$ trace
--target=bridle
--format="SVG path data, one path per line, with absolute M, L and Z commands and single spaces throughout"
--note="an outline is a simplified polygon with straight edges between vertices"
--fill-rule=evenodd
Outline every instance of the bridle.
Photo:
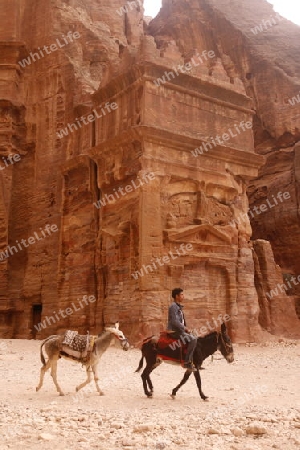
M 217 344 L 218 346 L 222 344 L 225 349 L 226 354 L 230 354 L 232 351 L 232 345 L 227 343 L 224 339 L 222 332 L 217 332 Z
M 128 344 L 129 347 L 129 343 L 126 337 L 116 336 L 120 342 L 123 349 Z

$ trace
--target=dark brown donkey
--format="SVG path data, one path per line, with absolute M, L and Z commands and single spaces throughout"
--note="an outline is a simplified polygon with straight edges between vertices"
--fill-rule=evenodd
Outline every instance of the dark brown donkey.
M 232 344 L 227 332 L 225 322 L 221 326 L 221 332 L 213 332 L 203 337 L 198 337 L 196 347 L 193 356 L 193 362 L 197 370 L 193 372 L 189 370 L 186 371 L 182 380 L 172 391 L 171 397 L 174 399 L 179 388 L 187 382 L 192 372 L 194 374 L 197 385 L 200 395 L 203 400 L 207 399 L 202 390 L 201 385 L 200 369 L 203 362 L 207 357 L 219 350 L 229 364 L 234 361 L 233 349 Z M 143 371 L 141 376 L 143 383 L 144 392 L 148 397 L 152 397 L 153 393 L 153 385 L 149 374 L 164 361 L 181 364 L 182 357 L 180 356 L 179 349 L 181 346 L 180 340 L 176 341 L 166 347 L 160 345 L 160 340 L 153 336 L 145 340 L 141 348 L 142 352 L 142 357 L 136 372 L 139 372 L 143 366 L 143 359 L 146 358 L 146 367 Z M 174 354 L 170 358 L 170 352 Z

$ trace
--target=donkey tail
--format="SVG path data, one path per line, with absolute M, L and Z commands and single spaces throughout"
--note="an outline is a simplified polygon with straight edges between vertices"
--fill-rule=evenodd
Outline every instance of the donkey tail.
M 40 355 L 41 361 L 44 367 L 46 364 L 45 358 L 43 354 L 42 348 L 46 342 L 46 340 L 41 344 L 40 351 Z
M 154 335 L 143 340 L 143 343 L 141 349 L 142 353 L 142 357 L 140 360 L 139 365 L 135 372 L 135 373 L 140 371 L 143 366 L 143 361 L 145 357 L 145 353 L 147 356 L 147 349 L 152 348 L 153 346 L 153 339 Z
M 40 349 L 40 355 L 41 361 L 44 367 L 46 365 L 46 361 L 44 356 L 43 353 L 42 349 L 46 342 L 50 339 L 54 337 L 54 335 L 49 336 L 46 340 L 45 338 L 44 342 L 41 344 Z
M 135 372 L 135 373 L 140 371 L 143 366 L 144 355 L 143 357 L 142 355 L 142 358 L 140 360 L 139 365 Z

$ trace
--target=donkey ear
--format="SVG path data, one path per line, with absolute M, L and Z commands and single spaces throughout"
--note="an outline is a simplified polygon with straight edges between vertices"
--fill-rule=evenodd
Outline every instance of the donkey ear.
M 115 327 L 118 331 L 119 327 L 119 322 L 116 322 L 115 325 Z
M 222 334 L 225 334 L 227 330 L 226 325 L 224 322 L 221 324 L 221 330 Z

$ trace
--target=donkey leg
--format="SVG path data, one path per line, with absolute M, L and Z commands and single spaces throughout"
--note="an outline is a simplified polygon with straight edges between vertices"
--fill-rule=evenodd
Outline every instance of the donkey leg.
M 36 392 L 38 392 L 41 388 L 43 384 L 44 377 L 46 372 L 51 366 L 51 360 L 49 359 L 45 365 L 43 365 L 40 371 L 40 380 L 38 386 L 36 388 Z
M 100 396 L 103 396 L 104 394 L 102 390 L 100 388 L 98 382 L 99 379 L 97 369 L 97 365 L 93 366 L 92 367 L 92 368 L 94 376 L 94 380 L 95 382 L 96 388 Z
M 153 386 L 150 378 L 150 374 L 154 368 L 147 366 L 146 367 L 142 373 L 141 376 L 143 382 L 143 386 L 145 394 L 148 397 L 152 397 L 153 395 Z M 151 390 L 148 390 L 148 386 L 149 388 Z
M 148 374 L 146 381 L 148 385 L 148 387 L 151 393 L 152 396 L 153 394 L 153 390 L 154 390 L 151 378 L 150 377 L 151 372 L 155 369 L 152 369 Z
M 58 358 L 54 358 L 52 361 L 51 368 L 51 374 L 53 381 L 60 396 L 64 396 L 64 394 L 59 385 L 57 381 L 57 364 Z
M 146 376 L 146 381 L 148 385 L 149 389 L 151 393 L 152 395 L 153 393 L 153 386 L 152 381 L 150 377 L 150 375 L 152 372 L 154 370 L 164 361 L 160 358 L 156 358 L 156 360 L 153 366 L 151 367 Z
M 202 390 L 202 386 L 201 377 L 198 369 L 194 374 L 197 385 L 201 398 L 204 400 L 208 399 L 208 397 L 204 395 L 204 394 Z
M 176 394 L 178 390 L 179 390 L 181 386 L 185 384 L 189 378 L 192 372 L 189 370 L 187 370 L 184 375 L 183 379 L 181 381 L 172 391 L 171 397 L 174 399 L 176 398 Z
M 91 382 L 91 378 L 92 378 L 91 374 L 92 372 L 92 368 L 89 366 L 88 365 L 86 369 L 87 377 L 86 381 L 76 387 L 76 392 L 77 392 Z

